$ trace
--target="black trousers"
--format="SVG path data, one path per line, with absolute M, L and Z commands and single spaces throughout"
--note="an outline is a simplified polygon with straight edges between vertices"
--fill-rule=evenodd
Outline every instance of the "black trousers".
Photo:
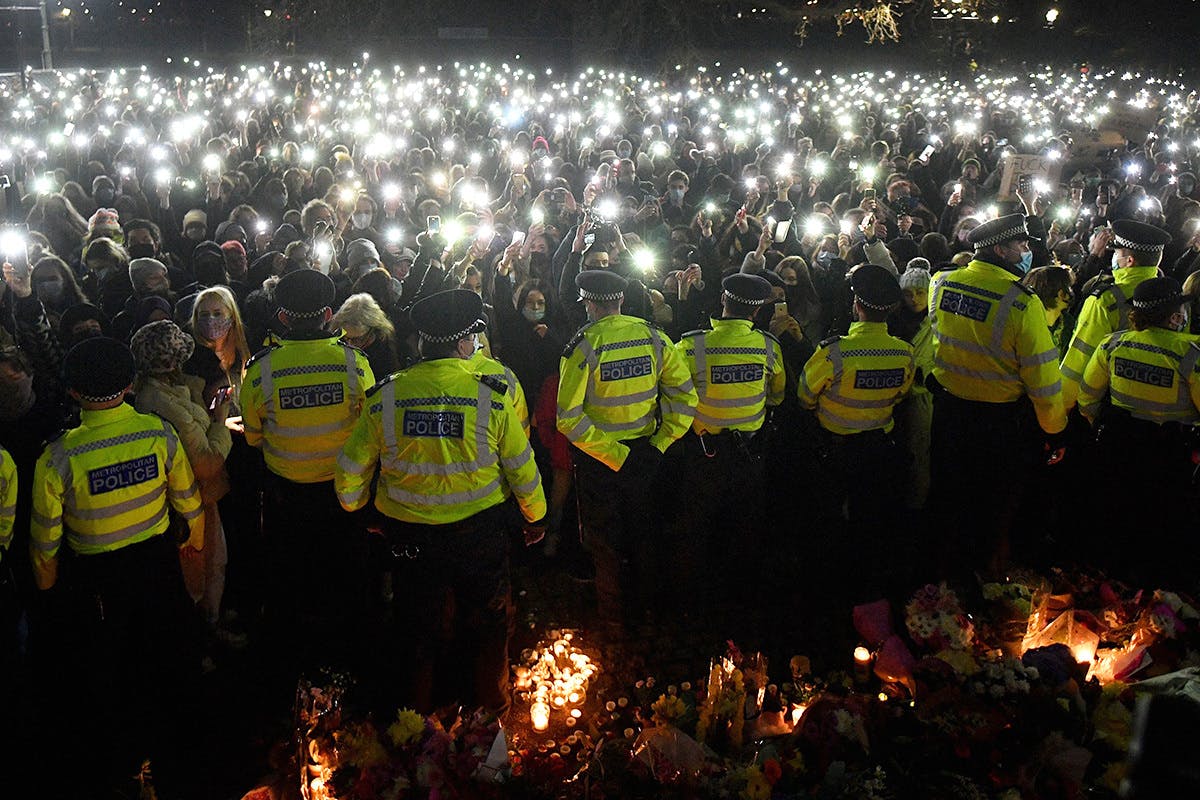
M 498 713 L 508 708 L 508 646 L 513 627 L 509 562 L 509 506 L 504 503 L 459 522 L 442 525 L 420 525 L 390 520 L 384 525 L 390 551 L 395 609 L 392 633 L 386 639 L 401 659 L 411 662 L 411 675 L 392 683 L 402 683 L 399 699 L 425 713 L 455 700 L 469 710 L 480 706 Z
M 701 611 L 710 608 L 730 591 L 764 584 L 756 578 L 765 568 L 763 545 L 766 511 L 766 494 L 761 443 L 751 435 L 731 432 L 701 437 L 690 431 L 667 451 L 663 473 L 673 489 L 667 496 L 675 499 L 674 514 L 665 528 L 668 538 L 657 559 L 673 579 L 662 602 L 686 610 Z
M 937 548 L 931 555 L 947 574 L 962 575 L 981 569 L 998 572 L 1007 565 L 1010 533 L 1023 493 L 1036 461 L 1038 440 L 1032 408 L 1027 401 L 1001 404 L 963 400 L 936 386 L 931 436 L 931 496 L 936 535 L 929 543 Z
M 614 472 L 602 463 L 578 450 L 574 450 L 576 486 L 584 548 L 591 556 L 595 570 L 595 588 L 597 596 L 597 615 L 603 624 L 620 626 L 630 621 L 648 607 L 653 594 L 653 541 L 659 530 L 652 507 L 657 482 L 626 470 Z
M 353 666 L 363 642 L 363 626 L 368 587 L 366 576 L 366 533 L 360 518 L 341 509 L 332 481 L 299 485 L 268 472 L 264 488 L 264 533 L 267 546 L 267 635 L 278 645 L 271 650 L 283 661 L 306 671 L 318 666 Z

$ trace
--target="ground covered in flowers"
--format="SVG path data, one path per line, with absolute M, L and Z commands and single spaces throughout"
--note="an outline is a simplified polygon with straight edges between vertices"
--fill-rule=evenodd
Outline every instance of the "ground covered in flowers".
M 580 612 L 587 598 L 563 576 L 524 583 L 522 628 L 514 655 L 514 705 L 501 721 L 469 712 L 425 718 L 403 709 L 392 719 L 373 719 L 353 711 L 351 677 L 319 678 L 297 695 L 298 746 L 278 755 L 277 770 L 295 790 L 303 779 L 312 798 L 578 797 L 865 798 L 1047 798 L 1114 797 L 1126 769 L 1137 697 L 1154 693 L 1200 694 L 1200 615 L 1190 597 L 1166 590 L 1136 589 L 1096 574 L 1055 572 L 1043 575 L 1015 573 L 1006 582 L 957 587 L 942 584 L 919 587 L 901 603 L 869 602 L 823 619 L 824 629 L 803 634 L 784 617 L 741 616 L 740 636 L 722 642 L 720 631 L 737 630 L 737 617 L 668 623 L 651 619 L 623 641 L 607 641 L 555 618 Z M 535 705 L 549 707 L 537 731 Z

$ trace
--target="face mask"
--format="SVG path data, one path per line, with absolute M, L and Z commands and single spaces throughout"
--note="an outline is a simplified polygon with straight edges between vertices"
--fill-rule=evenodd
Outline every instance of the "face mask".
M 115 197 L 115 190 L 103 188 L 97 190 L 94 194 L 94 198 L 101 207 L 110 207 Z
M 682 204 L 685 193 L 685 189 L 669 189 L 670 199 L 677 204 Z
M 1119 258 L 1117 253 L 1114 253 L 1111 260 L 1111 266 L 1113 270 L 1120 269 Z
M 545 309 L 533 309 L 526 307 L 522 307 L 522 314 L 529 322 L 539 322 L 543 320 L 545 316 Z
M 1027 251 L 1022 253 L 1019 261 L 1013 266 L 1022 274 L 1026 274 L 1032 266 L 1032 251 Z
M 207 317 L 197 321 L 198 333 L 203 337 L 212 341 L 218 340 L 230 330 L 232 325 L 232 319 L 223 317 Z
M 627 148 L 620 148 L 617 152 L 619 158 L 623 159 L 630 158 L 632 154 L 631 150 Z
M 815 260 L 821 267 L 829 267 L 835 255 L 831 252 L 827 251 L 822 251 L 816 255 Z
M 128 249 L 129 254 L 131 259 L 138 258 L 155 258 L 155 249 L 153 243 L 139 243 L 131 245 Z
M 32 386 L 32 376 L 26 375 L 17 381 L 4 381 L 0 389 L 0 420 L 9 421 L 18 419 L 30 410 L 34 402 L 35 398 Z
M 352 224 L 354 228 L 360 230 L 365 229 L 369 226 L 371 219 L 371 215 L 368 213 L 357 213 L 352 215 Z

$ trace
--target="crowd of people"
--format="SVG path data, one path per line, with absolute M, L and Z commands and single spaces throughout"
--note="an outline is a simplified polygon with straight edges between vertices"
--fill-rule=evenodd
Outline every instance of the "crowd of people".
M 71 685 L 67 719 L 90 703 L 165 731 L 169 690 L 126 701 L 166 675 L 220 667 L 219 649 L 263 641 L 286 669 L 305 669 L 339 649 L 386 684 L 383 638 L 417 654 L 401 696 L 425 709 L 453 697 L 500 711 L 506 702 L 510 532 L 585 571 L 596 587 L 597 624 L 618 639 L 633 618 L 702 615 L 731 591 L 789 592 L 799 575 L 854 584 L 847 594 L 869 599 L 912 579 L 1004 572 L 1011 565 L 1074 557 L 1140 580 L 1195 582 L 1186 540 L 1195 507 L 1192 430 L 1200 417 L 1200 187 L 1200 96 L 1173 83 L 1088 71 L 962 83 L 895 75 L 679 70 L 663 81 L 593 69 L 569 79 L 517 69 L 457 64 L 413 71 L 280 65 L 221 71 L 192 62 L 178 78 L 137 70 L 41 74 L 0 96 L 7 217 L 0 319 L 0 550 L 8 580 L 0 658 L 32 686 Z M 1148 130 L 1105 140 L 1106 114 L 1152 108 Z M 1015 175 L 1006 163 L 1029 154 L 1058 169 Z M 1155 544 L 1127 540 L 1145 529 Z

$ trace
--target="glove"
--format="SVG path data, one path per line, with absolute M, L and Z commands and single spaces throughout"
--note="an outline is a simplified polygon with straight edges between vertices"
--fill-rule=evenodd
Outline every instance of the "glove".
M 542 518 L 534 522 L 526 522 L 523 527 L 525 546 L 531 546 L 541 541 L 544 537 L 548 527 L 547 519 L 544 515 Z
M 639 482 L 646 482 L 653 478 L 656 473 L 662 458 L 662 453 L 647 440 L 646 441 L 636 442 L 630 446 L 630 451 L 620 471 L 631 480 Z
M 1053 466 L 1059 464 L 1064 460 L 1067 450 L 1067 438 L 1066 431 L 1055 434 L 1051 434 L 1047 436 L 1043 446 L 1043 450 L 1046 455 L 1046 465 Z

